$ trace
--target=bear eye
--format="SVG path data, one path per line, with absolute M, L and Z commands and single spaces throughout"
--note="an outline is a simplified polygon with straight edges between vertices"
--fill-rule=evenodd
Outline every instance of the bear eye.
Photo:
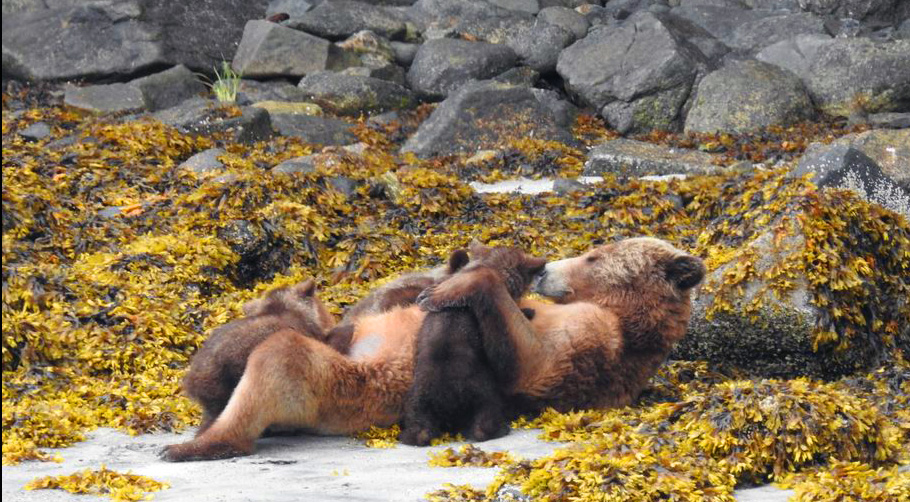
M 586 262 L 591 263 L 598 261 L 599 257 L 595 255 L 591 255 L 586 258 Z

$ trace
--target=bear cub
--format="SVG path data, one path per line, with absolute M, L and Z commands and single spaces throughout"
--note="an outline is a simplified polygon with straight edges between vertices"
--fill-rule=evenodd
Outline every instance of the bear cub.
M 292 329 L 308 337 L 324 341 L 328 330 L 334 325 L 334 319 L 316 295 L 316 286 L 313 280 L 307 280 L 292 286 L 273 289 L 262 298 L 249 301 L 243 307 L 245 317 L 215 328 L 192 359 L 189 369 L 182 382 L 183 392 L 203 407 L 203 418 L 197 436 L 206 430 L 223 410 L 245 370 L 248 357 L 257 346 L 272 334 L 282 329 Z
M 482 441 L 505 435 L 509 430 L 503 405 L 504 391 L 511 386 L 516 376 L 517 364 L 514 346 L 501 325 L 481 325 L 468 307 L 452 307 L 436 312 L 428 313 L 418 333 L 413 384 L 406 398 L 401 441 L 406 444 L 423 446 L 443 432 L 463 432 L 473 440 Z M 456 274 L 470 274 L 471 281 L 501 281 L 515 300 L 524 294 L 535 275 L 543 270 L 546 263 L 544 259 L 530 256 L 514 247 L 487 247 L 472 243 L 469 263 Z M 453 253 L 453 261 L 456 254 L 464 254 L 463 249 Z M 534 316 L 529 310 L 525 315 Z

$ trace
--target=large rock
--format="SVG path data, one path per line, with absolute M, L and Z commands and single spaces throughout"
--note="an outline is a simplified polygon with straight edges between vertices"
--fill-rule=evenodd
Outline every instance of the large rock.
M 283 136 L 291 136 L 298 137 L 308 143 L 328 146 L 333 145 L 344 145 L 356 143 L 357 139 L 349 129 L 354 125 L 341 120 L 325 117 L 312 116 L 297 114 L 272 114 L 271 119 L 274 128 Z
M 688 20 L 704 29 L 716 38 L 729 45 L 735 44 L 734 33 L 739 27 L 748 23 L 753 23 L 761 19 L 774 15 L 774 11 L 766 10 L 752 10 L 729 6 L 701 5 L 687 5 L 671 9 L 672 14 Z
M 612 126 L 618 116 L 626 117 L 627 123 L 622 125 L 625 130 L 641 130 L 664 128 L 675 121 L 700 68 L 706 64 L 703 54 L 696 48 L 683 40 L 655 15 L 648 13 L 639 13 L 632 16 L 616 29 L 599 29 L 565 49 L 559 56 L 557 70 L 564 79 L 566 88 L 584 104 L 600 109 L 615 102 L 622 102 L 606 110 L 604 115 Z M 649 101 L 642 106 L 635 106 L 639 100 Z
M 437 39 L 425 42 L 419 49 L 409 70 L 407 80 L 413 90 L 429 98 L 443 98 L 469 80 L 479 80 L 491 78 L 515 65 L 517 57 L 513 50 L 506 46 L 481 42 L 474 42 L 456 39 Z
M 542 73 L 547 73 L 555 70 L 559 55 L 564 48 L 574 41 L 575 36 L 562 28 L 545 22 L 538 21 L 537 23 L 521 25 L 508 37 L 507 45 L 514 50 L 522 64 Z
M 418 0 L 411 11 L 415 19 L 420 19 L 424 25 L 435 29 L 468 36 L 476 40 L 494 43 L 503 43 L 518 24 L 529 23 L 534 20 L 534 16 L 527 12 L 507 9 L 482 0 Z
M 588 31 L 590 24 L 585 17 L 574 10 L 565 7 L 557 6 L 542 8 L 537 17 L 538 20 L 560 27 L 573 34 L 576 39 L 584 38 Z
M 649 143 L 623 138 L 607 141 L 595 147 L 589 152 L 583 174 L 587 176 L 600 176 L 606 174 L 614 174 L 637 177 L 647 175 L 692 174 L 709 174 L 724 171 L 716 162 L 716 157 L 710 154 L 698 151 L 669 148 Z
M 209 72 L 232 54 L 246 20 L 263 17 L 266 2 L 259 0 L 201 0 L 197 2 L 162 2 L 155 0 L 121 0 L 84 3 L 73 5 L 66 2 L 54 2 L 55 7 L 22 11 L 3 15 L 2 36 L 3 76 L 33 80 L 96 79 L 121 79 L 142 74 L 155 67 L 183 64 L 194 70 Z
M 820 188 L 831 187 L 839 187 L 849 184 L 871 186 L 882 183 L 887 178 L 875 162 L 861 151 L 847 145 L 828 145 L 813 143 L 807 150 L 796 167 L 788 173 L 790 177 L 800 177 L 808 175 L 810 180 Z
M 268 112 L 263 109 L 252 107 L 225 107 L 216 102 L 198 98 L 193 98 L 173 107 L 154 113 L 152 117 L 164 123 L 175 127 L 182 132 L 190 134 L 208 135 L 218 132 L 227 133 L 232 140 L 238 142 L 249 143 L 268 139 L 272 134 L 272 126 Z
M 728 44 L 735 49 L 756 51 L 773 44 L 800 35 L 822 35 L 826 34 L 824 22 L 819 16 L 811 13 L 795 13 L 768 17 L 746 22 L 738 26 L 729 37 Z
M 65 89 L 64 104 L 74 108 L 95 113 L 114 113 L 139 111 L 145 108 L 146 104 L 143 94 L 139 88 L 127 84 L 115 83 L 104 85 L 94 85 L 82 87 L 67 85 Z
M 819 108 L 831 116 L 847 116 L 858 111 L 871 113 L 893 111 L 910 111 L 910 40 L 901 40 L 888 43 L 878 43 L 863 38 L 835 39 L 818 48 L 806 82 L 809 93 Z
M 795 37 L 769 45 L 756 54 L 756 59 L 789 70 L 805 81 L 809 78 L 812 63 L 816 60 L 816 54 L 820 48 L 830 43 L 831 37 L 827 35 L 800 35 Z
M 910 129 L 888 130 L 877 129 L 844 136 L 834 141 L 834 145 L 846 145 L 861 151 L 879 165 L 884 173 L 897 182 L 906 191 L 910 194 Z
M 813 106 L 800 80 L 790 72 L 763 62 L 749 60 L 732 63 L 706 76 L 698 85 L 693 105 L 688 114 L 685 124 L 685 132 L 730 132 L 741 133 L 754 132 L 771 125 L 786 125 L 811 118 L 813 114 Z
M 796 264 L 806 245 L 806 239 L 799 230 L 795 217 L 789 222 L 777 223 L 783 230 L 776 232 L 772 229 L 762 233 L 736 253 L 735 257 L 709 273 L 693 303 L 693 310 L 686 337 L 677 344 L 672 357 L 697 360 L 706 360 L 715 365 L 733 367 L 752 375 L 764 377 L 790 378 L 797 376 L 833 378 L 874 367 L 880 360 L 880 348 L 871 344 L 853 343 L 848 350 L 835 350 L 836 344 L 822 344 L 816 352 L 813 347 L 816 326 L 821 318 L 831 318 L 815 305 L 809 285 L 803 277 L 791 278 L 793 286 L 789 293 L 780 298 L 770 292 L 764 276 L 774 274 L 775 268 L 785 264 Z M 718 298 L 715 292 L 725 284 L 742 275 L 740 263 L 749 263 L 747 276 L 719 299 L 719 303 L 729 303 L 729 308 L 708 315 Z
M 185 100 L 198 96 L 206 91 L 205 87 L 192 71 L 181 64 L 171 69 L 131 81 L 130 85 L 139 89 L 143 96 L 147 109 L 154 111 L 174 106 Z
M 340 57 L 339 49 L 326 40 L 270 22 L 261 20 L 254 20 L 247 23 L 232 63 L 233 69 L 246 78 L 262 78 L 286 76 L 301 77 L 310 73 L 336 68 L 336 64 Z
M 162 28 L 141 21 L 142 7 L 140 1 L 113 4 L 93 3 L 79 6 L 39 10 L 4 15 L 2 21 L 2 70 L 4 76 L 31 80 L 47 80 L 115 78 L 133 75 L 166 62 L 165 48 L 160 40 L 164 35 Z
M 303 78 L 298 86 L 307 96 L 326 110 L 343 115 L 353 115 L 411 108 L 417 105 L 417 99 L 411 91 L 394 83 L 374 78 L 341 74 L 329 72 L 321 72 Z
M 401 16 L 396 16 L 383 7 L 351 0 L 333 0 L 320 3 L 299 17 L 292 17 L 284 24 L 288 27 L 304 31 L 331 40 L 340 40 L 362 30 L 368 30 L 385 37 L 392 39 L 402 39 L 408 30 Z
M 878 19 L 884 21 L 890 21 L 906 19 L 910 16 L 910 4 L 903 0 L 799 0 L 800 8 L 822 15 L 832 15 L 842 18 L 848 18 L 860 20 L 867 19 Z
M 474 151 L 499 146 L 507 140 L 529 137 L 571 143 L 573 139 L 569 130 L 558 124 L 550 107 L 541 103 L 529 88 L 488 81 L 467 83 L 438 106 L 438 107 L 405 144 L 402 150 L 424 157 Z

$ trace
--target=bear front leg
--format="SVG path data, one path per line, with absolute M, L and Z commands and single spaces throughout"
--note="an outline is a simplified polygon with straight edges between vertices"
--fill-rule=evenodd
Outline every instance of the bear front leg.
M 487 296 L 491 287 L 502 283 L 502 279 L 495 271 L 485 268 L 480 268 L 474 270 L 461 272 L 423 290 L 417 298 L 418 305 L 423 309 L 430 312 L 436 312 L 449 308 L 457 308 L 470 306 Z

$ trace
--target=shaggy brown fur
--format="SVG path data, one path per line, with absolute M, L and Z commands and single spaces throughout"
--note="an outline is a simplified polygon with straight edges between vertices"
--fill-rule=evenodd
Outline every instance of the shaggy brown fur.
M 464 432 L 473 440 L 482 441 L 507 434 L 508 427 L 503 408 L 502 389 L 511 387 L 515 377 L 514 348 L 504 332 L 478 322 L 470 310 L 463 308 L 450 308 L 427 315 L 417 336 L 417 344 L 414 383 L 407 397 L 401 442 L 413 445 L 426 445 L 441 432 Z M 527 289 L 533 276 L 544 268 L 545 260 L 526 255 L 517 248 L 490 248 L 477 245 L 471 247 L 472 262 L 457 274 L 482 282 L 500 282 L 513 298 L 518 299 Z
M 334 320 L 316 295 L 316 285 L 311 279 L 290 287 L 281 287 L 270 291 L 262 298 L 250 301 L 243 306 L 245 317 L 216 328 L 194 356 L 189 369 L 182 383 L 182 388 L 187 395 L 201 404 L 203 411 L 203 419 L 197 434 L 205 431 L 224 408 L 244 372 L 248 357 L 258 345 L 271 335 L 283 329 L 292 329 L 303 335 L 322 341 L 328 329 L 334 324 Z
M 498 324 L 511 338 L 516 350 L 517 378 L 509 391 L 534 411 L 550 404 L 561 410 L 591 406 L 620 406 L 631 403 L 666 357 L 673 343 L 684 336 L 690 313 L 690 290 L 701 280 L 705 271 L 701 261 L 658 239 L 629 239 L 595 249 L 580 257 L 549 264 L 535 290 L 556 299 L 557 305 L 522 299 L 521 307 L 534 309 L 534 319 L 529 322 L 502 284 L 476 284 L 453 277 L 435 287 L 423 302 L 433 308 L 459 303 L 471 305 L 478 321 Z M 426 314 L 416 305 L 356 319 L 351 356 L 344 357 L 329 346 L 290 330 L 276 333 L 254 350 L 239 384 L 224 410 L 208 430 L 188 443 L 170 446 L 161 453 L 164 459 L 173 461 L 221 458 L 251 453 L 256 439 L 269 424 L 283 424 L 329 434 L 350 434 L 374 425 L 386 426 L 400 420 L 405 394 L 412 383 L 415 338 Z M 480 290 L 489 300 L 478 304 L 494 308 L 492 313 L 473 306 Z M 376 345 L 373 351 L 358 352 L 357 347 L 368 342 Z
M 549 406 L 561 411 L 585 407 L 614 407 L 628 405 L 635 399 L 668 355 L 674 343 L 684 336 L 690 314 L 690 290 L 703 279 L 706 269 L 699 258 L 689 255 L 658 239 L 638 238 L 624 240 L 595 249 L 579 257 L 549 263 L 533 289 L 538 293 L 556 300 L 556 305 L 529 300 L 522 301 L 522 306 L 536 310 L 534 320 L 527 321 L 509 291 L 494 282 L 467 281 L 456 275 L 432 288 L 421 300 L 421 305 L 432 311 L 455 305 L 468 305 L 482 323 L 485 316 L 504 325 L 516 348 L 519 375 L 510 391 L 514 407 L 526 412 L 535 412 Z
M 452 254 L 445 265 L 426 271 L 410 273 L 402 276 L 376 289 L 346 311 L 344 317 L 329 333 L 327 337 L 327 343 L 343 354 L 348 354 L 355 329 L 355 325 L 358 320 L 366 316 L 386 312 L 396 307 L 406 307 L 414 304 L 419 294 L 430 286 L 454 273 L 467 264 L 469 257 L 467 253 L 457 252 Z

